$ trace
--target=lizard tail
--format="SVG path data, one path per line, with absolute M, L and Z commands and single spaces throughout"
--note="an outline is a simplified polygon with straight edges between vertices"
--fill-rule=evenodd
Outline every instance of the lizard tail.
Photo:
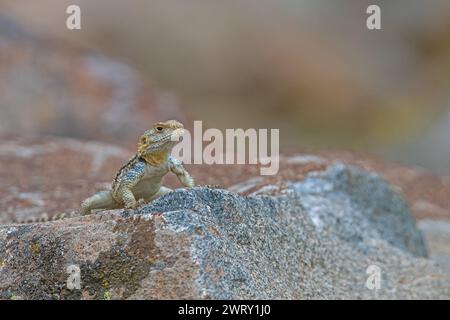
M 18 220 L 14 221 L 15 223 L 22 224 L 46 222 L 54 221 L 63 219 L 67 218 L 71 218 L 75 216 L 76 216 L 76 211 L 71 211 L 73 212 L 67 213 L 65 212 L 54 215 L 52 217 L 48 217 L 47 213 L 45 213 L 38 217 L 31 217 L 26 219 Z

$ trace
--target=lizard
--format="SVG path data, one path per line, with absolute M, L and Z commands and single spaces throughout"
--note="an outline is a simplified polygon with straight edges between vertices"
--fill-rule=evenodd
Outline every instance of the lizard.
M 172 148 L 178 143 L 179 137 L 184 133 L 184 128 L 182 124 L 175 120 L 171 120 L 164 122 L 157 122 L 139 138 L 137 153 L 123 166 L 119 169 L 111 185 L 111 190 L 101 191 L 86 199 L 81 203 L 80 212 L 83 216 L 89 214 L 96 209 L 134 209 L 143 204 L 172 191 L 173 190 L 162 185 L 162 180 L 165 175 L 170 172 L 175 173 L 182 185 L 189 188 L 194 187 L 194 180 L 184 167 L 181 161 L 175 158 L 170 155 Z

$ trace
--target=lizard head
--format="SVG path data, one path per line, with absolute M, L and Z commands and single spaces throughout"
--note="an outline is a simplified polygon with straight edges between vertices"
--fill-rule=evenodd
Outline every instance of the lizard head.
M 170 121 L 156 123 L 140 137 L 138 145 L 138 151 L 139 155 L 144 157 L 150 155 L 155 154 L 166 153 L 170 151 L 178 142 L 179 138 L 183 133 L 184 129 L 183 125 L 179 122 L 175 120 L 168 120 Z

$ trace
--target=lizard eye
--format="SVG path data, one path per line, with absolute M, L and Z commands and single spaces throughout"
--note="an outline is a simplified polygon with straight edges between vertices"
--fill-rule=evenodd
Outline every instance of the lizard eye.
M 163 127 L 161 126 L 157 126 L 156 129 L 159 133 L 160 132 L 163 130 Z

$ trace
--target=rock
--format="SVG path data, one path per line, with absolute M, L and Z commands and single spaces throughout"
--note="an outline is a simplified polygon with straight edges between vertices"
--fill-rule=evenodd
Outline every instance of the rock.
M 405 197 L 414 216 L 419 219 L 423 219 L 430 218 L 435 219 L 450 218 L 450 176 L 438 176 L 421 167 L 406 166 L 398 163 L 388 162 L 384 161 L 377 157 L 365 154 L 350 152 L 336 151 L 332 152 L 328 151 L 318 153 L 322 158 L 331 161 L 337 161 L 357 166 L 366 170 L 376 172 L 393 185 Z
M 447 274 L 450 274 L 450 219 L 442 220 L 426 219 L 419 221 L 418 226 L 423 233 L 425 237 L 426 241 L 428 245 L 429 253 L 430 258 L 434 260 L 442 269 L 446 270 Z
M 279 175 L 262 177 L 257 166 L 187 166 L 199 184 L 219 184 L 228 190 L 199 187 L 189 190 L 180 189 L 132 212 L 112 211 L 46 223 L 12 224 L 14 220 L 76 210 L 83 198 L 98 190 L 107 188 L 117 169 L 132 155 L 133 151 L 99 142 L 85 142 L 64 138 L 44 138 L 36 139 L 11 138 L 0 140 L 0 161 L 8 165 L 0 167 L 0 298 L 80 299 L 99 298 L 361 298 L 450 298 L 447 268 L 445 263 L 449 245 L 441 226 L 427 222 L 419 225 L 427 237 L 431 260 L 427 258 L 426 246 L 401 196 L 406 195 L 409 200 L 426 194 L 414 193 L 406 187 L 427 173 L 370 158 L 348 153 L 282 154 Z M 371 265 L 379 266 L 382 275 L 381 290 L 370 290 L 365 286 L 368 276 L 365 271 Z M 82 290 L 69 290 L 66 286 L 67 266 L 80 266 Z M 173 187 L 181 187 L 172 175 L 166 183 Z M 377 173 L 397 183 L 390 186 Z
M 99 142 L 83 142 L 76 140 L 64 138 L 52 138 L 38 139 L 11 138 L 0 140 L 0 160 L 2 164 L 8 164 L 0 166 L 0 223 L 38 217 L 50 217 L 57 213 L 68 212 L 78 209 L 81 200 L 97 190 L 108 188 L 109 183 L 114 176 L 114 172 L 133 154 L 120 147 Z
M 399 163 L 385 161 L 373 155 L 344 151 L 317 151 L 313 153 L 293 151 L 282 153 L 280 157 L 280 172 L 275 176 L 259 176 L 259 167 L 239 165 L 225 166 L 219 170 L 212 169 L 208 166 L 192 166 L 197 176 L 207 184 L 220 184 L 232 190 L 246 194 L 267 184 L 274 184 L 281 188 L 284 180 L 302 180 L 306 174 L 312 170 L 322 170 L 328 165 L 335 163 L 342 163 L 358 167 L 378 174 L 392 184 L 394 188 L 404 196 L 413 215 L 418 219 L 450 219 L 450 176 L 438 176 L 423 168 L 403 165 Z
M 38 224 L 0 226 L 0 299 L 49 299 L 171 299 L 175 298 L 226 299 L 254 298 L 259 299 L 301 299 L 324 298 L 330 299 L 369 298 L 393 299 L 438 298 L 450 298 L 450 282 L 447 276 L 427 258 L 423 240 L 401 196 L 377 175 L 348 165 L 330 164 L 319 170 L 310 170 L 302 180 L 285 180 L 283 189 L 268 184 L 244 196 L 227 190 L 200 187 L 176 190 L 135 211 L 119 211 Z M 68 266 L 79 267 L 81 280 L 80 289 L 69 290 L 66 285 L 68 277 Z M 380 290 L 371 290 L 365 285 L 369 276 L 366 272 L 370 266 L 381 271 Z
M 135 69 L 123 62 L 106 57 L 99 53 L 80 50 L 61 43 L 38 37 L 24 30 L 13 21 L 0 15 L 0 134 L 17 134 L 21 136 L 55 135 L 107 141 L 117 144 L 134 143 L 137 136 L 155 122 L 174 118 L 182 121 L 186 119 L 174 95 L 160 90 L 146 82 Z

